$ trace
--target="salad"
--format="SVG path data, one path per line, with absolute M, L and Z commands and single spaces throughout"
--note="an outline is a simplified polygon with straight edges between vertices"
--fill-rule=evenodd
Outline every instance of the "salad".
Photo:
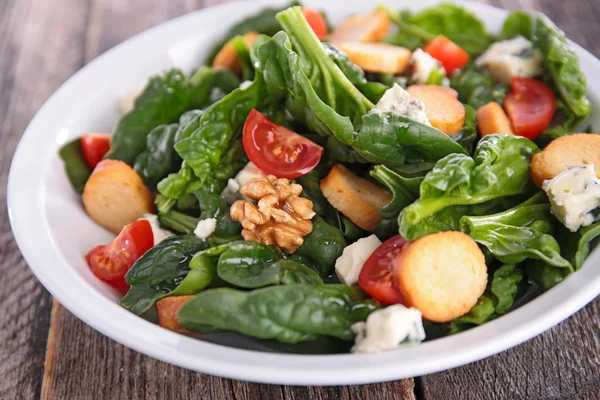
M 121 293 L 120 305 L 171 330 L 186 334 L 205 334 L 220 331 L 238 332 L 274 349 L 293 352 L 381 352 L 456 333 L 498 318 L 539 295 L 581 268 L 600 227 L 600 136 L 581 132 L 592 112 L 578 58 L 560 29 L 541 13 L 512 12 L 498 35 L 489 33 L 477 17 L 456 4 L 441 4 L 414 14 L 381 6 L 364 15 L 354 15 L 332 28 L 322 12 L 294 4 L 281 10 L 267 9 L 233 26 L 216 45 L 204 65 L 189 75 L 175 68 L 149 79 L 145 87 L 122 100 L 122 116 L 111 134 L 87 133 L 59 150 L 68 177 L 91 219 L 117 236 L 111 243 L 98 245 L 84 256 L 94 275 Z

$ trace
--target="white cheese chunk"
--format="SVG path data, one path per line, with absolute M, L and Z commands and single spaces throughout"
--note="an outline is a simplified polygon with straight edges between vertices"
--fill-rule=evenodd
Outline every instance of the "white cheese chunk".
M 131 111 L 134 107 L 135 101 L 139 95 L 144 91 L 144 86 L 134 90 L 128 94 L 121 98 L 119 105 L 119 110 L 122 115 L 126 114 Z
M 408 92 L 399 85 L 395 83 L 393 87 L 387 90 L 377 104 L 370 112 L 392 112 L 410 119 L 425 125 L 432 126 L 425 112 L 425 104 L 419 100 L 412 98 Z
M 493 43 L 476 61 L 476 65 L 485 68 L 492 78 L 501 83 L 509 84 L 514 76 L 534 77 L 540 75 L 543 71 L 542 66 L 543 56 L 539 49 L 535 48 L 534 44 L 522 36 L 518 36 L 512 39 Z
M 256 178 L 263 178 L 267 175 L 250 161 L 233 179 L 229 179 L 228 183 L 224 190 L 222 191 L 221 196 L 226 202 L 228 204 L 233 204 L 235 201 L 243 198 L 239 193 L 240 188 L 251 179 Z
M 436 84 L 439 82 L 430 82 L 431 73 L 440 72 L 440 81 L 442 81 L 445 76 L 444 70 L 439 61 L 434 58 L 430 55 L 419 48 L 413 52 L 411 57 L 412 69 L 412 74 L 411 79 L 414 84 Z
M 209 236 L 216 230 L 217 222 L 215 218 L 208 218 L 199 221 L 194 231 L 194 234 L 201 239 L 205 239 Z
M 600 180 L 597 178 L 593 163 L 592 165 L 572 167 L 564 171 L 551 180 L 544 181 L 543 185 L 543 189 L 547 194 L 550 200 L 553 214 L 573 233 L 583 226 L 588 226 L 600 219 Z
M 359 239 L 359 240 L 354 243 L 344 248 L 342 255 L 336 260 L 335 267 L 336 275 L 341 282 L 349 286 L 357 282 L 359 274 L 362 269 L 365 262 L 372 253 L 381 245 L 381 241 L 374 235 Z
M 153 214 L 146 213 L 138 220 L 147 220 L 150 224 L 152 230 L 154 241 L 154 246 L 155 246 L 167 238 L 174 235 L 174 233 L 168 230 L 162 229 L 160 226 L 157 215 Z
M 425 334 L 422 322 L 422 315 L 420 311 L 414 308 L 408 308 L 403 305 L 397 304 L 375 311 L 368 316 L 366 322 L 360 322 L 353 324 L 351 328 L 357 335 L 355 339 L 355 344 L 352 348 L 352 352 L 359 353 L 378 353 L 391 350 L 396 349 L 402 346 L 418 344 L 425 339 Z

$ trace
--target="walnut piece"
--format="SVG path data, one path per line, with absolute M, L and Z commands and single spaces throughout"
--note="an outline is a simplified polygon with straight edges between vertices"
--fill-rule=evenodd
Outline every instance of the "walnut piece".
M 301 185 L 291 183 L 287 178 L 277 178 L 271 174 L 264 178 L 255 178 L 248 181 L 240 190 L 241 194 L 250 199 L 257 201 L 257 204 L 244 200 L 238 200 L 231 207 L 230 214 L 233 221 L 240 222 L 243 228 L 242 235 L 245 240 L 254 240 L 269 245 L 276 245 L 292 255 L 304 241 L 303 237 L 312 232 L 312 224 L 310 220 L 315 214 L 312 208 L 312 202 L 305 198 L 299 197 L 303 189 Z

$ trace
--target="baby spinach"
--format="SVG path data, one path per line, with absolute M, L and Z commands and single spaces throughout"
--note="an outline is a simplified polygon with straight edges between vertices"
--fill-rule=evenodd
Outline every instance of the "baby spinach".
M 223 281 L 240 288 L 253 289 L 272 285 L 287 284 L 322 284 L 322 280 L 314 270 L 300 263 L 284 258 L 284 254 L 280 251 L 255 241 L 237 241 L 215 247 L 199 252 L 194 256 L 194 260 L 201 258 L 203 263 L 213 263 L 218 275 Z
M 119 301 L 120 305 L 131 310 L 135 314 L 140 315 L 146 311 L 158 300 L 172 293 L 184 280 L 188 274 L 190 261 L 195 253 L 207 247 L 206 242 L 192 235 L 176 236 L 167 238 L 149 250 L 136 261 L 124 278 L 131 287 L 126 295 Z M 201 290 L 206 282 L 201 275 L 193 278 L 200 278 L 198 282 L 191 282 L 191 278 L 186 284 L 186 288 L 193 288 L 195 292 Z M 178 294 L 182 295 L 181 289 Z
M 244 81 L 249 81 L 254 79 L 254 69 L 251 62 L 249 50 L 243 37 L 241 36 L 236 36 L 229 41 L 235 51 L 236 52 L 242 68 L 242 76 Z
M 73 189 L 78 193 L 83 193 L 84 187 L 92 172 L 92 170 L 88 165 L 83 155 L 81 144 L 81 139 L 78 138 L 62 146 L 59 151 L 59 155 L 63 162 L 65 171 Z
M 202 107 L 207 102 L 211 91 L 213 74 L 211 68 L 202 68 L 189 79 L 179 69 L 173 69 L 160 76 L 152 77 L 143 91 L 135 101 L 134 108 L 119 120 L 111 140 L 111 148 L 105 158 L 121 160 L 133 165 L 136 158 L 145 148 L 149 132 L 158 125 L 174 123 L 178 120 L 182 113 L 190 109 Z
M 338 257 L 342 254 L 343 250 L 346 246 L 346 241 L 341 231 L 337 228 L 329 224 L 319 216 L 315 216 L 312 220 L 313 226 L 312 232 L 304 237 L 304 242 L 296 251 L 291 258 L 300 263 L 312 267 L 322 277 L 328 276 L 332 270 Z
M 397 25 L 399 29 L 397 33 L 385 40 L 392 44 L 407 47 L 412 50 L 421 47 L 438 35 L 444 35 L 462 48 L 473 57 L 483 53 L 493 40 L 492 35 L 487 31 L 479 18 L 464 8 L 452 3 L 442 3 L 436 6 L 426 9 L 412 16 L 409 12 L 400 13 L 383 6 L 377 8 L 387 13 L 391 21 Z
M 216 55 L 226 43 L 236 36 L 245 34 L 252 31 L 271 36 L 281 30 L 281 26 L 275 17 L 278 12 L 292 6 L 300 4 L 298 2 L 294 1 L 289 4 L 280 8 L 268 8 L 264 9 L 255 15 L 247 18 L 238 22 L 231 27 L 220 41 L 217 42 L 210 51 L 206 61 L 206 65 L 211 65 L 213 62 Z
M 550 211 L 550 206 L 542 193 L 540 193 L 524 203 L 511 209 L 496 214 L 476 217 L 466 216 L 460 219 L 460 229 L 489 250 L 499 260 L 506 263 L 519 263 L 529 258 L 539 259 L 550 265 L 572 270 L 571 263 L 561 256 L 559 244 L 551 234 L 553 220 Z
M 361 129 L 350 143 L 360 156 L 373 163 L 382 164 L 392 168 L 407 164 L 416 164 L 424 162 L 435 162 L 448 155 L 454 153 L 467 154 L 466 150 L 449 136 L 434 128 L 416 122 L 398 114 L 390 112 L 373 112 L 363 116 Z
M 184 328 L 194 331 L 202 332 L 209 328 L 237 332 L 261 339 L 273 339 L 286 343 L 296 343 L 315 339 L 321 335 L 331 336 L 346 340 L 353 340 L 354 334 L 350 328 L 353 323 L 366 319 L 369 313 L 378 308 L 372 302 L 362 302 L 362 295 L 359 290 L 343 285 L 321 285 L 291 284 L 293 285 L 273 286 L 248 292 L 225 288 L 215 289 L 204 291 L 182 306 L 178 313 L 179 322 Z
M 465 110 L 465 119 L 463 127 L 461 131 L 451 136 L 451 138 L 464 147 L 467 152 L 472 153 L 474 145 L 478 138 L 477 125 L 477 113 L 475 109 L 469 105 L 465 104 L 464 106 Z
M 477 68 L 473 63 L 469 65 L 453 75 L 450 82 L 450 86 L 458 92 L 460 101 L 476 109 L 490 102 L 496 102 L 502 105 L 504 98 L 508 92 L 508 86 L 503 84 L 498 83 L 486 73 L 482 70 Z
M 392 192 L 393 196 L 392 201 L 381 208 L 381 221 L 377 224 L 375 232 L 378 237 L 383 238 L 388 238 L 398 233 L 398 216 L 404 208 L 416 200 L 419 196 L 419 186 L 424 178 L 406 178 L 386 167 L 382 165 L 376 165 L 369 174 L 383 184 Z
M 480 141 L 472 158 L 463 154 L 451 154 L 438 161 L 434 169 L 427 173 L 420 187 L 420 198 L 401 212 L 398 220 L 400 233 L 410 242 L 423 234 L 423 224 L 430 218 L 436 219 L 439 217 L 455 223 L 458 213 L 449 213 L 448 207 L 486 205 L 494 200 L 534 191 L 535 187 L 531 184 L 529 176 L 529 166 L 532 156 L 539 151 L 538 147 L 526 138 L 506 134 L 504 135 L 488 135 Z M 463 215 L 482 215 L 468 212 L 466 208 Z
M 169 125 L 160 125 L 155 128 L 148 134 L 146 150 L 139 154 L 135 159 L 134 168 L 143 180 L 146 185 L 152 189 L 156 189 L 156 184 L 170 173 L 176 171 L 180 164 L 181 160 L 173 148 L 175 137 L 180 124 L 171 124 Z
M 579 270 L 583 266 L 583 262 L 589 254 L 592 241 L 596 240 L 600 235 L 600 222 L 593 223 L 594 224 L 580 228 L 577 232 L 573 233 L 561 227 L 558 236 L 565 244 L 564 253 L 566 258 L 570 260 L 575 270 Z

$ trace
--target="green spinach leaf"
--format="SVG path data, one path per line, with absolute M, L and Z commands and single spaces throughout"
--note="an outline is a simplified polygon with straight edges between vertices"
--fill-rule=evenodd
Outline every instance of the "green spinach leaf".
M 262 339 L 273 339 L 286 343 L 294 343 L 316 339 L 320 335 L 332 336 L 351 341 L 354 335 L 350 328 L 353 323 L 366 318 L 368 314 L 378 308 L 372 302 L 363 302 L 360 291 L 344 285 L 297 285 L 272 286 L 247 292 L 223 288 L 204 291 L 182 306 L 177 316 L 182 326 L 189 330 L 203 332 L 209 327 L 227 331 L 233 331 Z
M 322 277 L 328 276 L 332 270 L 338 257 L 342 254 L 343 250 L 346 246 L 346 241 L 343 234 L 340 230 L 324 221 L 321 217 L 316 216 L 312 218 L 313 225 L 313 229 L 311 233 L 304 237 L 304 242 L 296 251 L 291 258 L 295 261 L 313 268 Z
M 179 124 L 172 124 L 168 125 L 160 125 L 155 128 L 148 134 L 146 150 L 139 154 L 135 159 L 134 168 L 143 180 L 146 185 L 152 189 L 156 188 L 157 183 L 169 174 L 177 170 L 181 162 L 181 160 L 173 147 L 175 140 L 175 136 L 179 128 Z
M 65 171 L 73 189 L 78 193 L 83 193 L 84 188 L 93 170 L 88 165 L 84 158 L 81 146 L 81 139 L 78 138 L 62 146 L 59 151 L 59 155 L 63 162 Z
M 451 77 L 450 86 L 458 92 L 460 101 L 476 109 L 490 102 L 496 102 L 502 105 L 505 97 L 508 92 L 508 86 L 503 84 L 498 83 L 484 71 L 477 68 L 474 64 L 470 64 Z

